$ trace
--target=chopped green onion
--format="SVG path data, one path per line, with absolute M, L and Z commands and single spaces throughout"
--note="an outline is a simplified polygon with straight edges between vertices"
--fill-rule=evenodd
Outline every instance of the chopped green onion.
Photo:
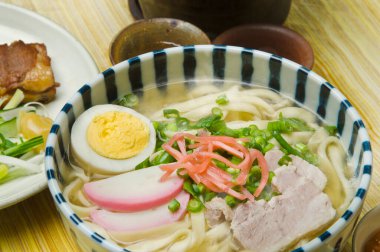
M 179 111 L 175 109 L 164 109 L 163 112 L 164 117 L 167 118 L 178 118 L 180 115 Z
M 292 154 L 300 157 L 310 163 L 314 165 L 317 165 L 318 163 L 318 156 L 312 153 L 308 150 L 307 146 L 302 146 L 301 144 L 303 152 L 301 152 L 298 148 L 294 148 L 288 143 L 286 141 L 279 133 L 275 132 L 273 134 L 274 137 L 279 143 L 283 149 L 283 152 L 286 154 Z
M 223 112 L 222 109 L 221 109 L 217 107 L 213 107 L 211 111 L 213 115 L 216 115 L 222 117 L 223 116 Z
M 218 167 L 224 170 L 226 170 L 228 167 L 225 163 L 215 159 L 213 159 L 214 164 Z
M 176 123 L 178 127 L 178 128 L 183 129 L 187 129 L 189 127 L 190 123 L 190 121 L 186 118 L 182 117 L 178 117 L 177 119 L 176 117 Z
M 337 133 L 337 127 L 335 126 L 330 126 L 326 125 L 325 127 L 324 125 L 324 128 L 328 133 L 330 136 L 335 136 Z
M 220 121 L 221 117 L 220 115 L 212 115 L 214 114 L 207 116 L 200 119 L 196 123 L 193 127 L 194 129 L 203 128 L 207 129 L 211 127 L 211 125 L 217 121 Z
M 25 97 L 23 92 L 19 89 L 17 89 L 10 100 L 9 101 L 5 106 L 3 109 L 4 110 L 14 109 L 15 108 L 23 101 L 24 97 Z
M 241 170 L 240 169 L 236 169 L 231 167 L 228 167 L 226 171 L 230 174 L 234 176 L 239 175 Z
M 253 124 L 249 126 L 249 128 L 251 131 L 252 132 L 259 130 L 257 126 Z
M 235 156 L 233 156 L 230 161 L 234 164 L 240 164 L 242 161 L 243 160 Z
M 197 185 L 198 190 L 201 194 L 202 193 L 205 191 L 206 187 L 201 183 Z
M 283 165 L 287 165 L 291 162 L 292 162 L 291 156 L 290 158 L 288 155 L 285 155 L 281 157 L 278 162 L 278 165 L 283 166 Z
M 161 153 L 154 157 L 152 161 L 151 160 L 151 165 L 156 166 L 158 165 L 170 163 L 175 161 L 175 160 L 170 154 L 165 151 L 162 151 Z
M 257 183 L 253 184 L 246 184 L 245 186 L 248 191 L 252 194 L 254 194 L 254 193 L 258 187 L 259 186 L 255 184 Z
M 9 169 L 9 167 L 5 164 L 0 164 L 0 180 L 6 176 L 7 176 Z
M 306 122 L 300 119 L 296 118 L 283 118 L 281 113 L 280 115 L 280 119 L 276 121 L 269 122 L 266 128 L 270 131 L 276 131 L 280 133 L 287 133 L 303 131 L 313 131 L 314 129 L 308 126 Z
M 263 149 L 262 150 L 264 154 L 272 149 L 273 149 L 274 145 L 271 143 L 267 143 Z
M 226 204 L 231 207 L 237 206 L 235 205 L 238 203 L 236 199 L 237 198 L 232 197 L 234 196 L 226 195 L 225 200 Z
M 134 94 L 128 94 L 118 100 L 117 103 L 117 104 L 125 107 L 134 108 L 138 106 L 139 100 L 138 96 Z
M 43 144 L 43 137 L 41 136 L 37 136 L 39 137 L 35 137 L 24 142 L 16 145 L 3 151 L 2 152 L 3 155 L 15 157 L 19 156 L 29 151 L 35 147 L 41 144 Z
M 255 142 L 258 144 L 262 146 L 265 146 L 266 145 L 266 141 L 263 137 L 259 136 L 257 137 L 255 137 Z
M 180 202 L 179 202 L 175 199 L 174 199 L 169 203 L 168 208 L 172 213 L 177 212 L 180 207 Z
M 272 170 L 271 172 L 270 170 L 268 179 L 267 184 L 271 184 L 272 180 L 275 175 L 275 174 Z
M 250 128 L 243 128 L 239 130 L 241 131 L 240 132 L 239 137 L 245 137 L 250 135 Z
M 254 165 L 250 170 L 250 171 L 248 175 L 248 183 L 252 184 L 260 181 L 261 177 L 261 169 L 258 165 Z
M 297 150 L 292 147 L 281 135 L 281 134 L 277 132 L 273 132 L 273 136 L 278 142 L 281 146 L 283 148 L 287 151 L 287 153 L 299 156 L 301 156 L 301 153 Z
M 317 166 L 319 162 L 318 155 L 317 155 L 313 153 L 308 150 L 307 152 L 303 154 L 302 158 L 308 162 L 312 164 Z
M 190 199 L 190 200 L 187 206 L 187 210 L 193 213 L 195 213 L 200 212 L 203 208 L 203 204 L 197 199 Z
M 149 157 L 147 158 L 142 162 L 135 167 L 135 170 L 146 168 L 151 166 L 149 161 Z
M 229 101 L 226 95 L 224 94 L 219 96 L 218 96 L 216 100 L 216 103 L 219 105 L 226 105 L 230 102 Z
M 178 130 L 177 124 L 173 122 L 174 123 L 168 123 L 166 126 L 166 130 L 170 131 L 175 132 Z
M 17 145 L 17 144 L 4 137 L 3 134 L 0 133 L 0 150 L 2 150 L 2 151 L 10 148 Z
M 176 170 L 176 173 L 178 177 L 185 179 L 189 178 L 189 174 L 188 176 L 187 172 L 185 174 L 184 171 L 186 171 L 184 168 L 180 168 Z
M 186 180 L 183 184 L 183 189 L 187 192 L 193 196 L 193 197 L 198 199 L 198 196 L 194 190 L 194 189 L 191 182 L 188 180 Z
M 304 153 L 308 151 L 308 149 L 306 145 L 302 143 L 297 143 L 296 145 L 295 143 L 295 148 L 301 152 L 302 153 Z
M 199 196 L 201 193 L 198 187 L 197 188 L 197 184 L 192 184 L 193 190 L 196 195 Z
M 217 194 L 215 192 L 209 191 L 210 192 L 206 192 L 204 196 L 204 201 L 207 202 L 213 199 Z

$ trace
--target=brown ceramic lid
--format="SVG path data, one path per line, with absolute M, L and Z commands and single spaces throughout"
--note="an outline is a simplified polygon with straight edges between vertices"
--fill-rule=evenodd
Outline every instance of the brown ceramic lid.
M 313 50 L 307 40 L 293 30 L 279 25 L 261 24 L 250 24 L 248 25 L 238 26 L 230 29 L 217 36 L 213 42 L 215 44 L 219 44 L 240 46 L 259 50 L 275 54 L 296 62 L 310 69 L 312 68 L 314 60 Z
M 211 43 L 207 35 L 197 27 L 187 22 L 181 20 L 168 18 L 157 18 L 153 19 L 144 19 L 131 24 L 126 27 L 117 34 L 111 43 L 110 50 L 110 59 L 113 64 L 116 64 L 124 60 L 150 51 L 164 49 L 170 47 L 203 44 L 209 44 Z

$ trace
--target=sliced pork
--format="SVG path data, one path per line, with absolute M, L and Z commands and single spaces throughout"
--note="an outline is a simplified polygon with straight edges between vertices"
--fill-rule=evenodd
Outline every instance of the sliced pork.
M 319 188 L 323 190 L 326 185 L 327 181 L 325 176 L 322 171 L 315 166 L 309 163 L 298 156 L 290 155 L 291 160 L 290 166 L 295 167 L 295 173 L 310 180 Z M 265 154 L 265 158 L 267 162 L 269 170 L 277 172 L 277 169 L 281 166 L 277 163 L 281 158 L 284 155 L 282 151 L 278 150 L 271 150 Z
M 224 199 L 219 197 L 215 197 L 210 201 L 205 204 L 206 209 L 205 216 L 207 223 L 210 227 L 213 227 L 225 221 L 231 221 L 233 216 L 233 212 L 231 208 L 227 205 Z
M 283 155 L 281 151 L 273 151 L 266 157 L 267 161 L 276 174 L 272 181 L 272 185 L 282 194 L 273 198 L 267 202 L 263 200 L 241 204 L 234 210 L 231 226 L 235 238 L 245 248 L 254 251 L 282 251 L 297 243 L 301 239 L 320 230 L 327 225 L 334 219 L 336 212 L 332 205 L 330 200 L 323 190 L 326 184 L 326 178 L 322 172 L 316 167 L 303 160 L 296 156 L 292 156 L 292 164 L 288 166 L 283 166 L 275 165 L 281 157 Z
M 265 155 L 265 159 L 267 163 L 268 167 L 269 170 L 272 171 L 276 170 L 279 166 L 278 162 L 284 154 L 281 150 L 276 149 L 274 150 L 268 151 Z
M 275 251 L 282 251 L 293 245 L 307 235 L 319 230 L 335 218 L 335 212 L 327 195 L 321 192 L 313 183 L 308 183 L 305 179 L 305 183 L 296 187 L 282 195 L 272 198 L 268 203 L 263 200 L 253 202 L 249 202 L 239 205 L 235 210 L 231 225 L 234 236 L 244 248 L 256 251 L 264 251 L 268 252 Z

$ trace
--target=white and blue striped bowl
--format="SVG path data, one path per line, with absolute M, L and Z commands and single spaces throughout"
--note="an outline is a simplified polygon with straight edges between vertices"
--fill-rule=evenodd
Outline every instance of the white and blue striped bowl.
M 355 176 L 359 178 L 359 185 L 356 189 L 356 195 L 343 215 L 331 226 L 319 236 L 293 251 L 340 251 L 350 235 L 359 216 L 370 183 L 372 164 L 372 155 L 369 138 L 363 122 L 355 109 L 341 93 L 329 83 L 317 74 L 293 62 L 278 56 L 254 50 L 229 46 L 202 45 L 196 46 L 177 47 L 148 53 L 130 59 L 106 70 L 95 78 L 93 82 L 84 85 L 65 105 L 55 120 L 50 132 L 47 142 L 45 162 L 49 188 L 66 226 L 74 236 L 81 247 L 86 251 L 127 251 L 98 234 L 85 224 L 73 211 L 67 203 L 62 194 L 63 175 L 66 167 L 62 164 L 67 161 L 67 149 L 70 139 L 70 130 L 76 118 L 85 110 L 94 105 L 110 103 L 125 93 L 136 92 L 141 96 L 145 95 L 140 90 L 144 87 L 154 84 L 159 90 L 157 100 L 165 96 L 170 87 L 170 83 L 188 81 L 183 85 L 185 90 L 190 89 L 199 84 L 190 80 L 215 79 L 215 85 L 223 85 L 223 80 L 231 81 L 237 81 L 247 84 L 253 83 L 274 89 L 296 100 L 317 114 L 331 125 L 336 125 L 345 149 L 352 160 L 355 168 Z

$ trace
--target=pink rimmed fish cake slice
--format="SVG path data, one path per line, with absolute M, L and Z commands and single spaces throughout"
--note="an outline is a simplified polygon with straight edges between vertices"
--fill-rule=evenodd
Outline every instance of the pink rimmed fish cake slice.
M 104 209 L 113 211 L 128 212 L 140 211 L 156 207 L 168 202 L 176 196 L 177 196 L 182 189 L 183 184 L 183 180 L 174 174 L 167 180 L 163 182 L 160 181 L 161 176 L 165 173 L 157 166 L 155 166 L 129 172 L 119 175 L 97 181 L 86 183 L 84 186 L 84 191 L 87 197 L 95 204 Z
M 150 209 L 144 211 L 123 213 L 119 212 L 112 212 L 105 210 L 96 210 L 92 211 L 90 215 L 92 222 L 102 227 L 110 232 L 133 232 L 150 229 L 172 223 L 179 220 L 183 217 L 186 212 L 186 208 L 190 197 L 188 193 L 182 191 L 175 199 L 180 203 L 180 208 L 176 212 L 172 213 L 168 208 L 168 202 L 156 208 Z

